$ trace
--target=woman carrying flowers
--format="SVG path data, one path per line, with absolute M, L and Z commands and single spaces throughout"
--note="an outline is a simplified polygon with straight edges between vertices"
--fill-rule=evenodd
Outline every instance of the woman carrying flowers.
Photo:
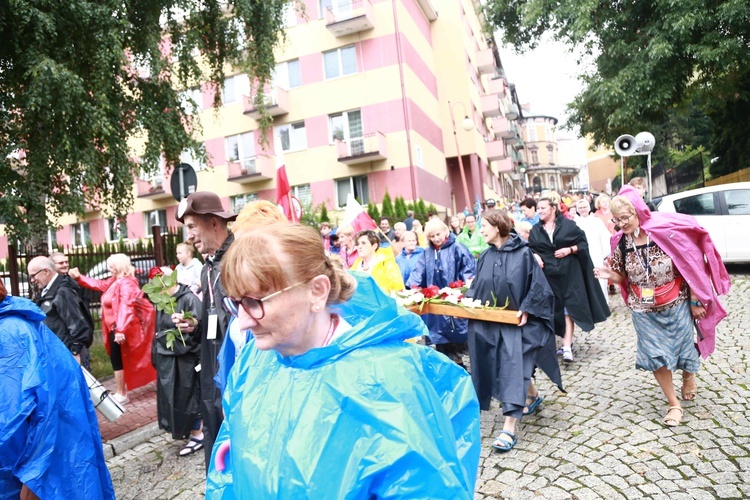
M 518 310 L 519 325 L 472 320 L 468 322 L 468 340 L 472 379 L 483 411 L 489 410 L 492 396 L 502 402 L 502 410 L 505 417 L 503 429 L 491 446 L 506 453 L 516 445 L 516 425 L 523 415 L 533 413 L 543 399 L 530 381 L 535 367 L 539 366 L 562 391 L 560 371 L 555 352 L 554 317 L 554 295 L 541 269 L 524 239 L 510 232 L 512 221 L 505 212 L 492 209 L 483 213 L 481 232 L 489 246 L 478 258 L 476 275 L 466 296 L 493 305 L 506 305 L 511 310 Z
M 425 232 L 430 243 L 427 249 L 419 258 L 406 284 L 407 288 L 418 287 L 425 289 L 433 285 L 439 289 L 448 286 L 452 282 L 459 280 L 466 281 L 475 274 L 475 259 L 464 246 L 456 243 L 456 238 L 442 221 L 433 218 L 425 226 Z M 430 341 L 436 345 L 436 349 L 446 355 L 458 364 L 463 367 L 462 356 L 466 346 L 468 320 L 439 315 L 426 314 L 421 317 L 428 328 Z M 424 289 L 425 298 L 430 298 L 427 293 Z

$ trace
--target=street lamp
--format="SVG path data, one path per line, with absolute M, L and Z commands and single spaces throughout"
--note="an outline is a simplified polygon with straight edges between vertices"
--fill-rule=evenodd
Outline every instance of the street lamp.
M 614 144 L 615 150 L 620 156 L 625 157 L 639 155 L 647 155 L 648 177 L 648 199 L 652 200 L 651 153 L 655 144 L 655 137 L 649 132 L 641 132 L 634 137 L 627 134 L 622 135 L 617 138 Z M 623 183 L 624 181 L 624 168 L 623 170 Z
M 471 207 L 471 201 L 462 158 L 459 148 L 459 143 L 457 137 L 457 132 L 453 109 L 454 105 L 460 104 L 464 112 L 464 118 L 462 122 L 462 128 L 466 131 L 471 131 L 474 127 L 474 121 L 469 117 L 464 104 L 460 102 L 454 102 L 448 101 L 456 150 L 463 187 L 464 194 L 467 204 Z

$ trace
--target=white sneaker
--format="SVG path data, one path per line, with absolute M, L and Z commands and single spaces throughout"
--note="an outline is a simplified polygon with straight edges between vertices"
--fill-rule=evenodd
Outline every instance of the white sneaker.
M 572 353 L 572 349 L 568 348 L 563 348 L 563 354 L 562 352 L 563 361 L 567 362 L 569 363 L 574 361 L 574 358 Z
M 124 405 L 130 402 L 129 398 L 127 395 L 123 396 L 115 392 L 112 396 L 115 401 L 120 405 Z

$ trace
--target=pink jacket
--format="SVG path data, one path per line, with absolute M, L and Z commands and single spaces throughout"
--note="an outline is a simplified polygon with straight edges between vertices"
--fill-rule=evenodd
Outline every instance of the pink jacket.
M 715 333 L 717 324 L 728 315 L 716 295 L 727 295 L 731 284 L 731 280 L 720 256 L 706 230 L 698 224 L 693 216 L 676 213 L 651 212 L 636 189 L 626 185 L 619 191 L 618 196 L 624 196 L 634 205 L 641 227 L 651 239 L 669 256 L 693 292 L 706 307 L 706 316 L 698 322 L 703 338 L 698 341 L 698 349 L 704 359 L 713 353 L 715 346 Z M 619 231 L 611 237 L 610 245 L 613 253 L 624 233 Z M 627 303 L 627 280 L 620 284 L 623 296 Z

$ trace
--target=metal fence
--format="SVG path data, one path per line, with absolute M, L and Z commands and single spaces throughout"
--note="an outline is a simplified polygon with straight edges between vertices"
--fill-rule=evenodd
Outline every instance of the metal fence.
M 136 270 L 136 275 L 142 287 L 148 280 L 148 274 L 151 267 L 176 264 L 176 245 L 183 241 L 181 233 L 162 233 L 160 226 L 153 226 L 151 238 L 134 242 L 120 242 L 80 247 L 61 247 L 54 250 L 67 255 L 71 268 L 78 268 L 81 273 L 97 279 L 105 279 L 110 276 L 106 263 L 108 257 L 116 253 L 122 253 L 129 256 L 132 263 Z M 35 299 L 39 292 L 30 282 L 27 271 L 29 261 L 39 255 L 48 255 L 48 252 L 41 253 L 29 247 L 9 245 L 9 254 L 7 262 L 7 270 L 2 274 L 9 279 L 10 285 L 9 290 L 12 295 Z M 89 302 L 92 315 L 97 323 L 100 316 L 100 292 L 84 289 L 83 296 Z

